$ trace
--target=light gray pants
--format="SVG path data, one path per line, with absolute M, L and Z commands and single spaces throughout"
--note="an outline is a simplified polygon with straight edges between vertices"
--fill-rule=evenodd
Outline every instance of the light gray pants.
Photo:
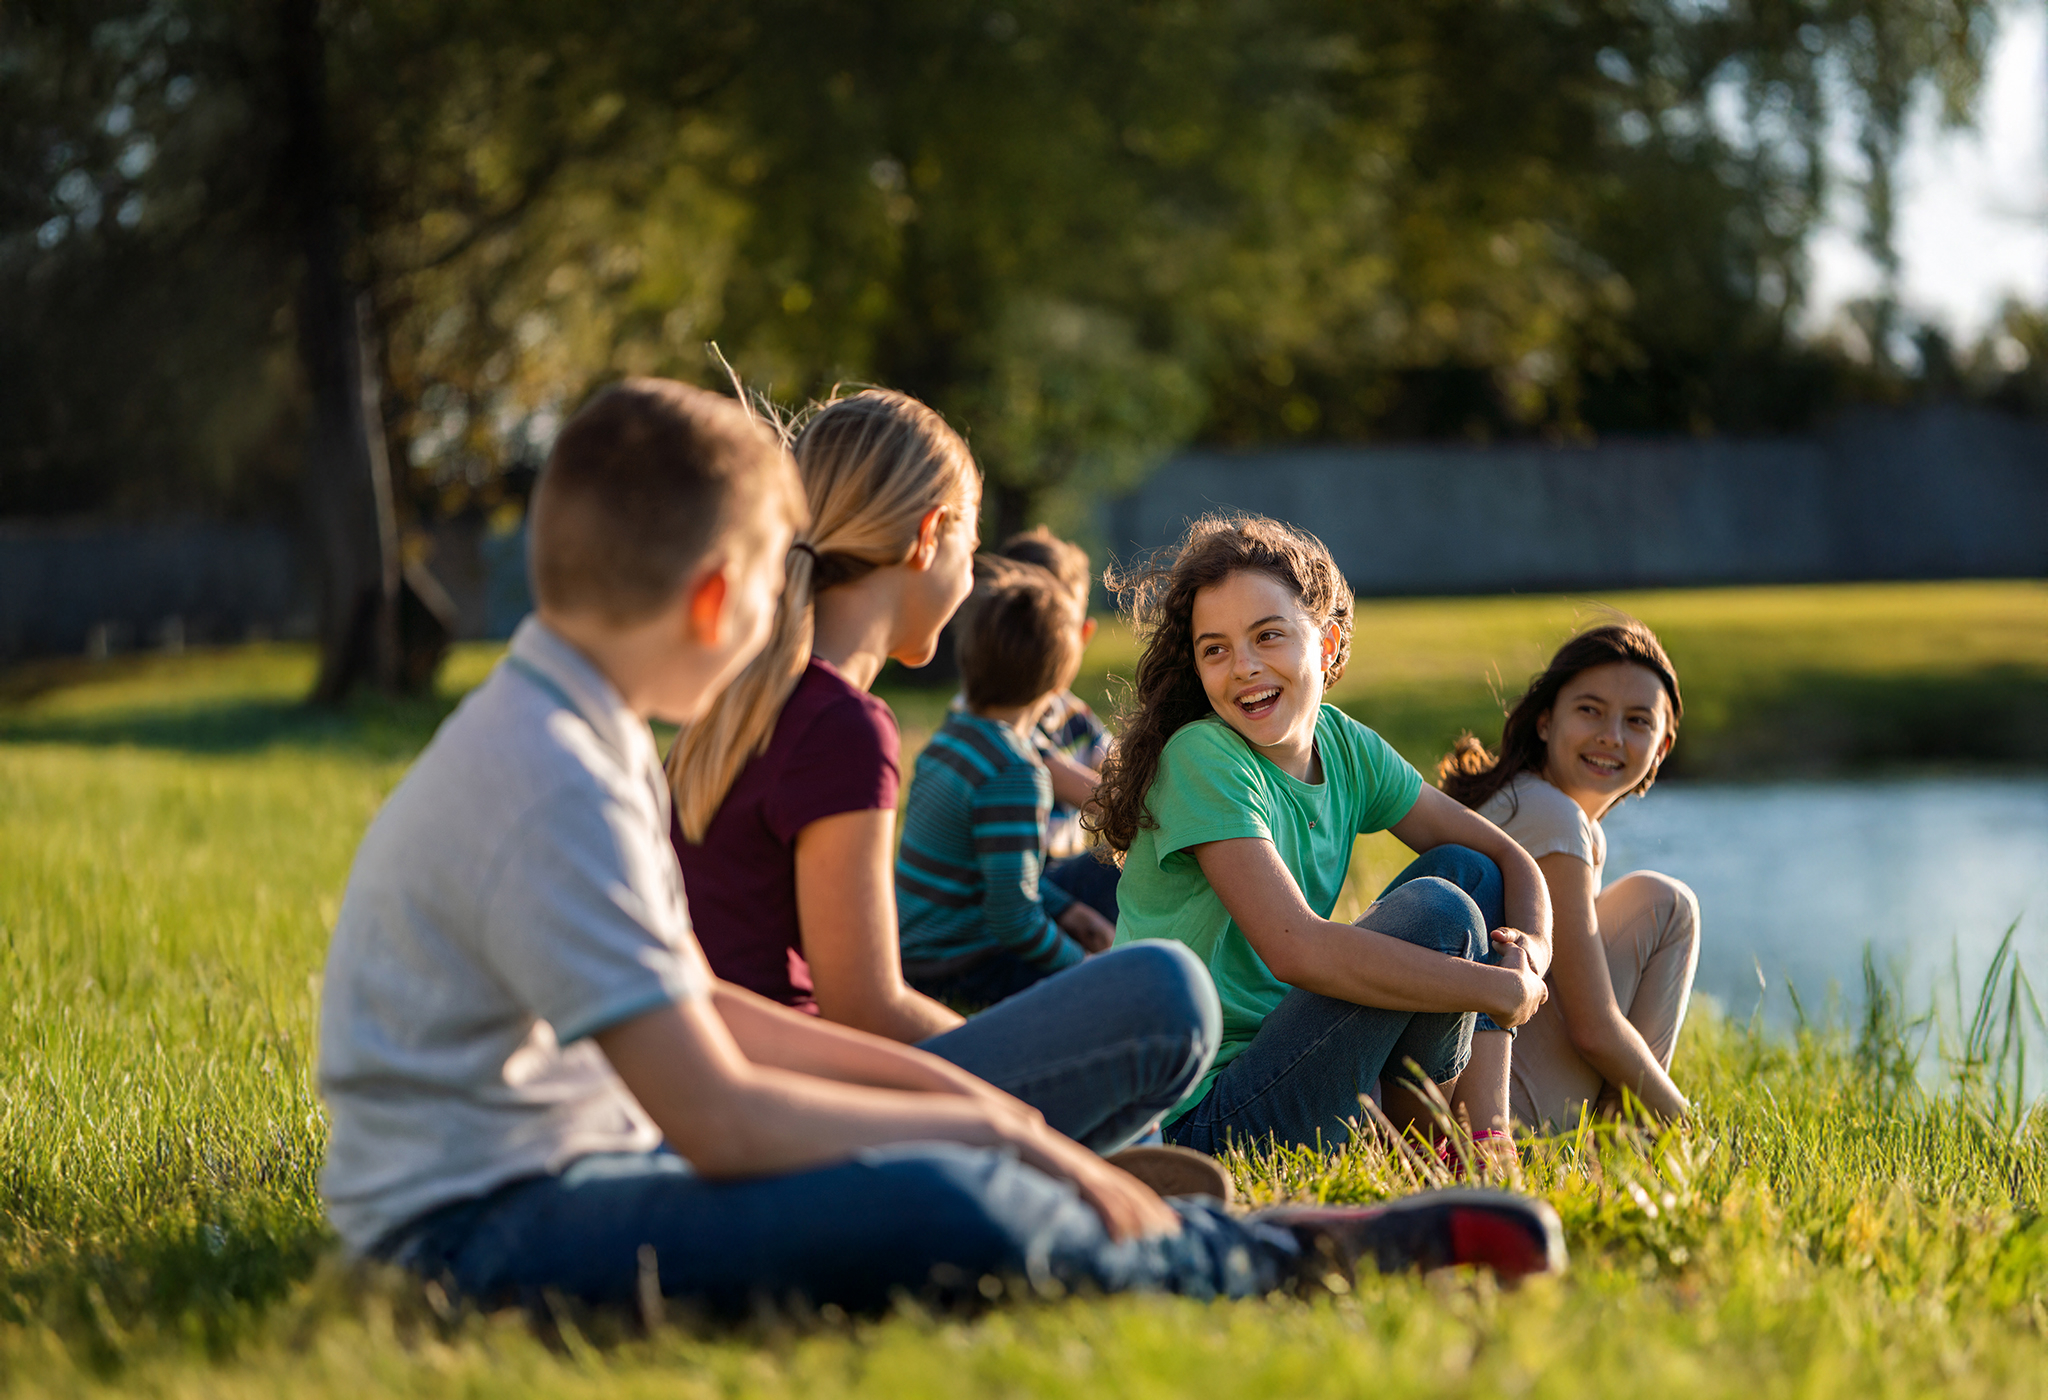
M 1665 1069 L 1669 1069 L 1698 963 L 1700 919 L 1696 897 L 1685 883 L 1657 872 L 1639 871 L 1612 882 L 1595 897 L 1595 911 L 1618 1005 Z M 1598 1100 L 1605 1086 L 1602 1076 L 1578 1055 L 1571 1043 L 1553 986 L 1551 999 L 1521 1029 L 1512 1051 L 1510 1105 L 1516 1123 L 1560 1130 L 1575 1126 L 1583 1110 Z

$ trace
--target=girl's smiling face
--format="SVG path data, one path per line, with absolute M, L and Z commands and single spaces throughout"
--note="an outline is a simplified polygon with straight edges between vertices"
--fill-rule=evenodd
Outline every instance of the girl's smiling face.
M 1673 741 L 1669 698 L 1654 671 L 1629 662 L 1612 662 L 1584 670 L 1566 681 L 1553 708 L 1537 718 L 1537 734 L 1546 745 L 1544 776 L 1596 820 L 1644 780 L 1669 751 Z
M 1339 646 L 1337 624 L 1312 618 L 1289 586 L 1263 572 L 1243 570 L 1195 593 L 1191 622 L 1195 665 L 1207 697 L 1218 716 L 1285 771 L 1305 781 L 1313 781 L 1315 725 L 1324 693 L 1324 672 Z

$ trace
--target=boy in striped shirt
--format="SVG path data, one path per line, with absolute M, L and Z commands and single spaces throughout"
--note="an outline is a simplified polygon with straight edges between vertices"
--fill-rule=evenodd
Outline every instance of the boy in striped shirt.
M 956 1003 L 991 1005 L 1109 946 L 1115 927 L 1095 911 L 1042 878 L 1052 785 L 1033 734 L 1046 705 L 1067 689 L 1079 667 L 1081 647 L 1069 593 L 1045 569 L 1012 563 L 981 583 L 960 617 L 957 645 L 966 708 L 951 713 L 916 762 L 894 877 L 905 976 L 918 991 Z

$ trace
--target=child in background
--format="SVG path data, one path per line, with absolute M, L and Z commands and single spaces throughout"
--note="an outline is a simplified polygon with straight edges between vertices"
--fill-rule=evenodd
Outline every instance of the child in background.
M 1080 636 L 1073 624 L 1071 595 L 1042 568 L 1015 563 L 981 582 L 954 625 L 966 708 L 952 712 L 919 757 L 908 797 L 895 873 L 905 978 L 920 991 L 943 1000 L 990 1006 L 1111 945 L 1115 926 L 1055 885 L 1040 882 L 1052 785 L 1035 739 L 1040 715 L 1071 681 L 1080 661 Z
M 1052 782 L 1054 804 L 1047 822 L 1047 879 L 1115 923 L 1118 916 L 1116 900 L 1117 866 L 1094 855 L 1091 840 L 1082 823 L 1082 812 L 1093 800 L 1102 768 L 1113 747 L 1113 737 L 1090 707 L 1068 687 L 1051 700 L 1036 727 L 1037 740 Z M 1042 525 L 1009 537 L 998 550 L 1000 557 L 1045 568 L 1072 596 L 1079 649 L 1084 651 L 1096 633 L 1096 621 L 1088 614 L 1093 578 L 1088 556 L 1079 546 L 1058 538 Z
M 1468 733 L 1438 767 L 1442 790 L 1499 825 L 1534 857 L 1544 873 L 1554 913 L 1555 957 L 1547 977 L 1550 998 L 1522 1030 L 1512 1058 L 1511 1103 L 1516 1120 L 1535 1128 L 1569 1129 L 1587 1111 L 1618 1111 L 1623 1089 L 1659 1118 L 1678 1118 L 1689 1104 L 1668 1074 L 1698 963 L 1700 918 L 1695 895 L 1684 883 L 1657 872 L 1637 871 L 1600 887 L 1607 846 L 1601 819 L 1629 796 L 1647 792 L 1672 745 L 1684 707 L 1671 661 L 1649 627 L 1630 619 L 1588 630 L 1566 643 L 1513 707 L 1504 724 L 1498 758 Z
M 1341 1145 L 1365 1095 L 1382 1098 L 1397 1125 L 1430 1131 L 1425 1098 L 1400 1083 L 1411 1060 L 1489 1142 L 1488 1153 L 1507 1151 L 1508 1034 L 1542 1003 L 1550 917 L 1540 870 L 1501 830 L 1433 789 L 1375 733 L 1324 701 L 1325 688 L 1342 675 L 1351 645 L 1352 594 L 1325 547 L 1311 535 L 1265 517 L 1213 517 L 1194 522 L 1182 543 L 1126 585 L 1142 646 L 1132 707 L 1098 793 L 1099 830 L 1125 856 L 1117 943 L 1173 938 L 1209 965 L 1224 1009 L 1223 1043 L 1213 1070 L 1167 1118 L 1166 1140 L 1213 1154 L 1230 1142 Z M 1330 922 L 1358 834 L 1386 829 L 1420 854 L 1354 925 Z

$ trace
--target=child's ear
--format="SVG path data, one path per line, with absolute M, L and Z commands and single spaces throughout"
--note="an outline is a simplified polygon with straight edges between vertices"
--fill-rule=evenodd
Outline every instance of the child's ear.
M 1080 636 L 1083 648 L 1090 644 L 1097 631 L 1097 620 L 1092 617 L 1085 617 L 1082 623 Z
M 915 570 L 922 571 L 929 568 L 936 554 L 940 535 L 946 522 L 949 507 L 937 506 L 927 511 L 920 520 L 916 542 L 907 563 Z
M 1340 639 L 1338 625 L 1333 621 L 1324 625 L 1322 632 L 1322 668 L 1326 673 L 1336 658 Z
M 1549 710 L 1538 713 L 1536 726 L 1538 742 L 1547 743 L 1551 726 L 1551 714 Z
M 691 640 L 704 648 L 715 649 L 722 643 L 726 619 L 726 604 L 729 590 L 728 565 L 722 560 L 691 584 L 687 606 L 688 628 Z

